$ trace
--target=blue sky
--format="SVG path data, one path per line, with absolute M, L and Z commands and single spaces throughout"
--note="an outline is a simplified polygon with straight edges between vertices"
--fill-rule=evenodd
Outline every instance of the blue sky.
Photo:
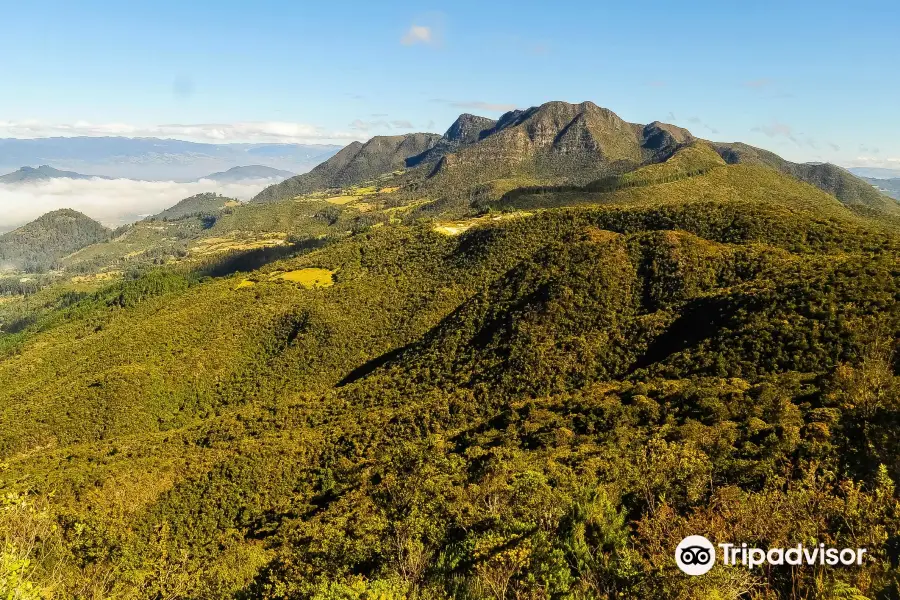
M 900 167 L 900 77 L 900 2 L 864 2 L 606 2 L 532 3 L 457 0 L 429 5 L 423 2 L 167 1 L 0 2 L 0 82 L 0 138 L 88 134 L 154 135 L 202 141 L 290 141 L 343 143 L 373 135 L 422 130 L 443 132 L 461 111 L 497 117 L 510 107 L 527 107 L 551 100 L 593 101 L 634 122 L 669 121 L 714 140 L 741 141 L 771 149 L 793 160 L 827 160 L 849 166 Z

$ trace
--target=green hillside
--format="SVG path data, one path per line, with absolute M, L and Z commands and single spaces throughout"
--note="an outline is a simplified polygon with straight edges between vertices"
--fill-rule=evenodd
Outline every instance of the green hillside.
M 417 133 L 398 136 L 377 136 L 365 143 L 354 142 L 343 149 L 308 173 L 302 174 L 267 188 L 253 198 L 252 202 L 269 202 L 281 199 L 289 199 L 299 195 L 330 188 L 339 188 L 362 183 L 385 173 L 403 168 L 408 157 L 418 155 L 432 147 L 441 137 L 435 134 Z
M 813 529 L 829 539 L 868 546 L 874 561 L 868 569 L 842 572 L 839 581 L 873 595 L 894 581 L 880 533 L 897 526 L 891 481 L 900 475 L 893 444 L 894 374 L 888 346 L 899 330 L 897 239 L 816 189 L 763 167 L 718 165 L 705 174 L 607 192 L 601 202 L 488 222 L 455 237 L 436 232 L 430 223 L 388 224 L 239 273 L 211 277 L 185 269 L 153 271 L 82 296 L 7 335 L 0 370 L 2 418 L 0 487 L 42 501 L 52 489 L 51 512 L 62 525 L 37 564 L 55 570 L 66 589 L 134 597 L 402 597 L 491 597 L 497 581 L 521 595 L 592 597 L 604 590 L 641 597 L 689 597 L 749 584 L 786 598 L 796 583 L 826 592 L 832 584 L 801 568 L 792 581 L 779 573 L 723 571 L 714 579 L 686 580 L 668 563 L 670 547 L 698 522 L 719 523 L 720 533 L 775 544 Z M 242 225 L 274 226 L 262 204 Z M 865 513 L 850 512 L 847 503 L 867 505 Z
M 0 575 L 51 598 L 539 600 L 613 598 L 895 598 L 900 587 L 894 532 L 900 531 L 900 427 L 900 230 L 889 206 L 826 169 L 798 171 L 750 148 L 712 145 L 668 124 L 632 125 L 593 105 L 553 104 L 491 120 L 463 117 L 440 139 L 428 139 L 401 174 L 393 171 L 405 150 L 371 151 L 390 160 L 350 169 L 360 145 L 292 188 L 274 188 L 259 202 L 220 207 L 223 197 L 197 197 L 64 257 L 54 282 L 0 298 L 0 531 L 8 532 L 0 558 Z M 824 570 L 816 566 L 746 570 L 717 565 L 706 577 L 684 577 L 671 554 L 685 534 L 700 534 L 765 547 L 824 544 L 869 550 L 863 566 Z
M 99 223 L 76 211 L 68 209 L 62 209 L 48 213 L 29 223 L 10 232 L 0 235 L 0 266 L 27 271 L 42 271 L 55 267 L 63 257 L 79 249 L 98 242 L 108 237 L 110 231 Z
M 665 161 L 700 141 L 685 129 L 656 121 L 647 125 L 628 123 L 609 110 L 590 103 L 549 102 L 537 107 L 505 113 L 498 121 L 463 114 L 442 136 L 425 139 L 412 145 L 409 137 L 374 138 L 365 145 L 355 142 L 312 171 L 266 189 L 253 200 L 264 201 L 293 198 L 326 189 L 360 185 L 376 179 L 384 186 L 399 188 L 401 201 L 413 201 L 424 196 L 436 202 L 428 210 L 460 217 L 475 201 L 496 200 L 509 190 L 537 185 L 580 186 L 600 179 L 617 177 Z M 797 164 L 785 160 L 771 152 L 739 143 L 730 144 L 702 142 L 719 154 L 720 158 L 692 156 L 686 161 L 697 160 L 701 166 L 711 160 L 768 167 L 815 186 L 861 213 L 900 215 L 900 203 L 845 170 L 830 164 Z M 412 152 L 412 147 L 424 144 L 425 149 Z M 405 165 L 409 170 L 391 173 Z
M 198 194 L 184 199 L 173 206 L 149 218 L 151 220 L 169 221 L 191 216 L 214 216 L 227 206 L 237 206 L 239 201 L 211 192 Z
M 831 164 L 814 163 L 798 164 L 787 161 L 770 152 L 742 144 L 717 144 L 717 148 L 727 162 L 735 164 L 744 163 L 766 165 L 811 184 L 839 198 L 844 204 L 862 209 L 896 215 L 900 214 L 900 204 L 874 188 L 862 179 L 841 168 Z

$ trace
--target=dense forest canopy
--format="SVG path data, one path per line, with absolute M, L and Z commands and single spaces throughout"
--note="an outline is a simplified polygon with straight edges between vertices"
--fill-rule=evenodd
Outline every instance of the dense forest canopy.
M 0 235 L 0 267 L 6 270 L 19 269 L 28 272 L 39 272 L 58 268 L 62 258 L 72 252 L 105 239 L 110 233 L 107 228 L 83 214 L 69 209 L 60 209 L 46 214 L 34 221 L 10 232 Z
M 850 175 L 794 165 L 742 145 L 712 145 L 665 123 L 635 126 L 596 106 L 553 103 L 493 120 L 465 116 L 441 139 L 380 142 L 362 164 L 346 168 L 362 150 L 356 145 L 317 175 L 272 188 L 260 201 L 244 204 L 202 195 L 59 258 L 59 269 L 0 297 L 0 532 L 0 591 L 22 598 L 442 599 L 747 598 L 899 598 L 900 442 L 900 239 L 895 206 Z M 765 548 L 823 544 L 868 549 L 864 564 L 837 568 L 815 565 L 750 569 L 717 565 L 704 577 L 686 577 L 676 566 L 673 549 L 688 534 Z M 375 175 L 364 165 L 388 165 Z

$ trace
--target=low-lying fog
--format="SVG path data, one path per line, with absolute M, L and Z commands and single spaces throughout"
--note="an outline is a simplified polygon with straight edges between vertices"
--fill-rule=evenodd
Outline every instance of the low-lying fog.
M 220 183 L 209 180 L 185 183 L 166 181 L 141 181 L 125 179 L 103 180 L 52 179 L 47 181 L 27 184 L 0 184 L 0 232 L 17 227 L 34 219 L 47 212 L 62 208 L 69 208 L 79 211 L 108 226 L 113 227 L 138 220 L 144 216 L 157 213 L 185 198 L 202 192 L 216 192 L 222 195 L 246 201 L 277 180 L 250 180 L 238 183 Z

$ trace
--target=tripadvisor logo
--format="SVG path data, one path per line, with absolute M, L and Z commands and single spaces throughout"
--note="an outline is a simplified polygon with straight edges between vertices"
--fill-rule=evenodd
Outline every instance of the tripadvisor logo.
M 705 536 L 692 535 L 685 538 L 678 544 L 675 554 L 676 561 L 680 569 L 685 573 L 693 576 L 705 574 L 712 568 L 715 562 L 715 549 L 712 543 Z
M 867 550 L 860 548 L 826 548 L 824 543 L 807 548 L 801 544 L 788 548 L 771 548 L 767 550 L 747 546 L 749 544 L 719 543 L 721 563 L 728 566 L 740 565 L 751 569 L 764 565 L 825 565 L 829 566 L 844 565 L 862 565 Z M 677 565 L 684 573 L 694 576 L 706 574 L 716 562 L 716 549 L 705 536 L 692 535 L 683 539 L 676 548 L 675 557 Z

